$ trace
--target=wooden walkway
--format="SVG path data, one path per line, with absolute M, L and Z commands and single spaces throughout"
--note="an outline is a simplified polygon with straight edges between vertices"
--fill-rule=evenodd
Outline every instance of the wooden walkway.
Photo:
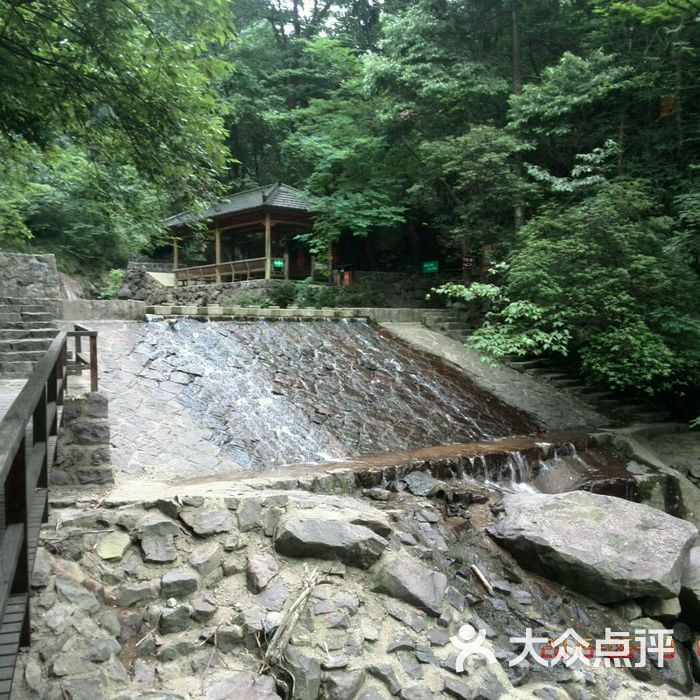
M 0 698 L 9 698 L 13 679 L 23 626 L 30 621 L 27 612 L 29 594 L 23 593 L 8 597 L 0 629 Z M 34 565 L 38 543 L 39 533 L 45 513 L 48 493 L 46 488 L 36 488 L 28 497 L 28 560 L 30 576 Z M 26 383 L 24 379 L 0 379 L 0 422 Z M 5 496 L 4 489 L 0 493 L 0 522 L 5 522 Z M 48 443 L 49 459 L 52 463 L 57 437 L 51 436 Z M 33 427 L 31 420 L 27 426 L 27 444 L 31 444 Z M 29 474 L 28 482 L 37 483 L 38 474 Z M 4 534 L 7 539 L 9 527 Z

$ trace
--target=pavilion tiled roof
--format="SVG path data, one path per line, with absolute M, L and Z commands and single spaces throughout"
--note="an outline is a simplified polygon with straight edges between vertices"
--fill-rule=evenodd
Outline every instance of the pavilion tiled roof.
M 189 212 L 184 212 L 168 218 L 161 222 L 167 227 L 173 227 L 189 223 L 193 221 L 201 221 L 227 215 L 266 207 L 270 208 L 291 209 L 310 212 L 311 204 L 309 198 L 301 191 L 283 183 L 276 183 L 232 194 L 211 206 L 199 215 L 195 215 Z

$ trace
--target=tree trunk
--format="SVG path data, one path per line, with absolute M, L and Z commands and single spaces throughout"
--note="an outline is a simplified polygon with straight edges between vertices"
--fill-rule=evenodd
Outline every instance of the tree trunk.
M 519 29 L 519 15 L 518 0 L 511 0 L 512 55 L 512 85 L 514 94 L 521 94 L 523 82 L 522 69 L 522 58 L 521 43 Z M 521 202 L 514 203 L 514 222 L 516 230 L 520 228 L 524 222 L 524 209 Z M 522 157 L 518 154 L 516 157 L 516 167 L 520 177 L 524 179 L 524 170 L 522 162 Z

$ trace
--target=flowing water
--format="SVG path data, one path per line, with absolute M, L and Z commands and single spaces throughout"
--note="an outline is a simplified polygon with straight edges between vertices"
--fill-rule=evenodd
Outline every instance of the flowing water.
M 149 323 L 135 353 L 146 358 L 143 376 L 160 381 L 187 384 L 176 398 L 205 427 L 212 431 L 213 439 L 231 461 L 244 468 L 257 470 L 295 463 L 341 460 L 364 454 L 379 453 L 531 433 L 536 428 L 528 418 L 480 390 L 461 373 L 428 355 L 423 355 L 362 321 L 336 322 L 202 322 L 184 319 Z

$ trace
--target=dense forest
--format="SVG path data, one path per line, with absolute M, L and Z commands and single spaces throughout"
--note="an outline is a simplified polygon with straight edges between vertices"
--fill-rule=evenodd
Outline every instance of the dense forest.
M 491 265 L 491 274 L 469 286 L 447 286 L 438 295 L 487 304 L 490 312 L 471 344 L 494 357 L 554 352 L 572 357 L 588 375 L 620 390 L 689 394 L 700 385 L 700 0 L 402 0 L 333 2 L 329 0 L 122 0 L 30 2 L 3 0 L 0 6 L 0 64 L 3 92 L 0 102 L 0 247 L 57 251 L 68 266 L 99 271 L 118 267 L 162 241 L 161 217 L 186 208 L 201 207 L 221 193 L 281 180 L 313 194 L 319 216 L 311 245 L 321 251 L 344 231 L 362 237 L 370 231 L 412 225 L 436 231 L 448 256 L 477 251 Z

